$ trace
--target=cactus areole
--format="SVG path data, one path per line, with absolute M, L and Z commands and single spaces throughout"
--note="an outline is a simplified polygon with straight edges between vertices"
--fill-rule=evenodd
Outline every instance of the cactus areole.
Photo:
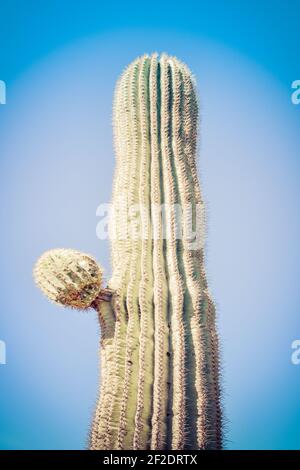
M 204 267 L 203 228 L 203 205 L 196 165 L 197 151 L 198 105 L 194 80 L 188 68 L 175 57 L 154 54 L 140 57 L 128 66 L 117 83 L 114 105 L 114 130 L 116 158 L 117 162 L 113 190 L 113 214 L 110 221 L 113 275 L 106 289 L 101 289 L 102 271 L 89 256 L 72 250 L 55 250 L 46 253 L 37 263 L 35 277 L 38 285 L 54 302 L 79 308 L 95 307 L 99 315 L 101 334 L 100 356 L 101 360 L 100 391 L 90 435 L 90 448 L 107 450 L 138 449 L 222 449 L 222 420 L 220 398 L 218 340 L 215 323 L 215 310 L 208 288 Z M 179 207 L 181 216 L 179 225 L 177 214 Z

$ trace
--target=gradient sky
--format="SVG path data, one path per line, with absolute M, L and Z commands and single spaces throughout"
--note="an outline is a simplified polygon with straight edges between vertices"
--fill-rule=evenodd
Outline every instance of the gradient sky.
M 300 107 L 291 103 L 291 82 L 300 78 L 299 55 L 299 1 L 246 1 L 184 2 L 184 9 L 173 2 L 115 2 L 105 5 L 95 1 L 53 1 L 42 4 L 36 1 L 3 1 L 1 5 L 1 41 L 0 78 L 7 84 L 7 105 L 0 105 L 0 159 L 2 183 L 0 188 L 1 244 L 1 294 L 0 339 L 7 343 L 7 365 L 0 365 L 0 449 L 76 449 L 85 447 L 97 391 L 99 330 L 95 314 L 68 311 L 49 304 L 33 284 L 31 274 L 33 263 L 44 250 L 54 247 L 73 247 L 93 254 L 110 274 L 108 242 L 96 238 L 96 208 L 102 202 L 110 202 L 114 162 L 111 122 L 111 110 L 114 85 L 122 69 L 139 54 L 156 50 L 176 55 L 190 66 L 197 79 L 201 105 L 200 174 L 208 215 L 207 240 L 207 269 L 210 286 L 217 304 L 223 363 L 223 381 L 227 447 L 234 449 L 300 449 L 300 366 L 291 364 L 292 342 L 300 337 L 300 250 L 299 246 L 300 224 L 299 208 L 300 184 Z

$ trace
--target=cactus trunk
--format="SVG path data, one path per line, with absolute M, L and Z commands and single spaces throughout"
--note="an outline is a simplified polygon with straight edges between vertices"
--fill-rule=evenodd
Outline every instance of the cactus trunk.
M 140 57 L 126 69 L 117 84 L 114 107 L 115 146 L 117 162 L 113 193 L 113 213 L 110 226 L 111 232 L 113 275 L 108 287 L 114 292 L 111 302 L 98 300 L 94 303 L 98 311 L 101 325 L 101 388 L 91 433 L 90 449 L 217 449 L 222 447 L 218 341 L 215 325 L 215 309 L 209 293 L 204 270 L 203 235 L 203 205 L 196 166 L 198 107 L 194 81 L 186 66 L 173 57 L 154 55 Z M 179 237 L 176 210 L 180 207 L 183 236 Z M 194 239 L 189 235 L 191 227 Z

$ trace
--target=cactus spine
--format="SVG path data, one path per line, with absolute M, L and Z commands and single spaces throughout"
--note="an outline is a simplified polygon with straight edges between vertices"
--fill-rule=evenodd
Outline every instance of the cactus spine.
M 113 192 L 113 216 L 111 220 L 113 274 L 108 287 L 113 293 L 110 302 L 100 296 L 92 303 L 99 313 L 101 328 L 101 387 L 90 438 L 90 449 L 217 449 L 222 447 L 222 430 L 220 401 L 218 339 L 215 326 L 215 309 L 209 293 L 204 270 L 203 238 L 202 200 L 196 166 L 198 107 L 194 81 L 187 67 L 174 57 L 154 54 L 138 58 L 123 73 L 116 87 L 114 107 L 114 123 L 115 147 L 117 164 Z M 178 238 L 178 223 L 175 207 L 181 207 L 183 236 Z M 188 234 L 191 228 L 198 243 L 194 247 Z M 166 206 L 165 218 L 160 210 L 161 206 Z M 140 209 L 138 215 L 133 212 L 137 205 Z M 134 232 L 138 221 L 139 233 Z

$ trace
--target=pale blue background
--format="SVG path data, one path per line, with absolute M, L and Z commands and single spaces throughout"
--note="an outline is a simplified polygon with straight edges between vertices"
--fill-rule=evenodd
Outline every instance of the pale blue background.
M 208 209 L 207 267 L 211 288 L 218 306 L 219 328 L 222 341 L 224 399 L 227 422 L 227 447 L 235 449 L 300 449 L 300 366 L 291 365 L 291 342 L 300 338 L 300 247 L 299 185 L 300 179 L 300 107 L 291 104 L 291 82 L 300 78 L 299 55 L 299 1 L 282 1 L 146 2 L 49 1 L 6 1 L 1 3 L 1 40 L 0 78 L 7 82 L 7 105 L 0 106 L 1 222 L 1 297 L 0 339 L 7 344 L 7 366 L 0 365 L 0 448 L 5 449 L 84 449 L 97 392 L 99 331 L 95 314 L 63 310 L 47 302 L 33 285 L 31 271 L 37 256 L 46 249 L 61 246 L 77 248 L 92 253 L 110 272 L 108 243 L 96 238 L 96 206 L 110 200 L 114 163 L 111 122 L 111 105 L 115 81 L 126 64 L 143 52 L 166 51 L 187 62 L 197 77 L 201 102 L 201 132 L 200 165 L 203 190 Z

